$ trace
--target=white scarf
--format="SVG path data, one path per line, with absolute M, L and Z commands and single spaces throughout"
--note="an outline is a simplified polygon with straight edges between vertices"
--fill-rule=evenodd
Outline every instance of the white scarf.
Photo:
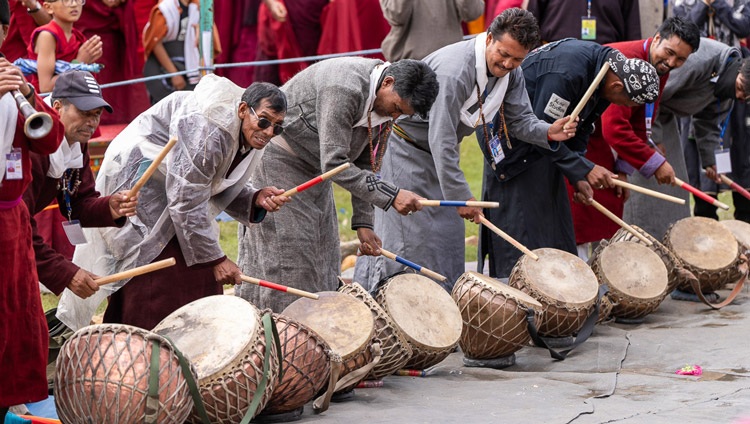
M 482 110 L 486 120 L 491 120 L 498 111 L 503 102 L 508 85 L 509 79 L 509 74 L 499 78 L 492 90 L 483 102 Z M 479 92 L 483 94 L 488 83 L 487 66 L 485 57 L 487 32 L 476 35 L 475 42 L 475 58 L 476 82 L 479 87 Z M 470 127 L 474 128 L 481 123 L 480 110 L 479 108 L 471 114 L 468 110 L 479 102 L 476 95 L 472 92 L 464 103 L 461 109 L 461 122 Z
M 389 116 L 385 117 L 379 115 L 372 110 L 376 96 L 376 92 L 378 88 L 378 83 L 382 74 L 389 65 L 390 67 L 390 61 L 376 66 L 371 73 L 370 78 L 370 83 L 369 94 L 361 119 L 353 126 L 358 127 L 368 127 L 368 115 L 370 115 L 370 126 L 376 126 L 389 121 L 393 118 Z
M 8 92 L 0 98 L 0 134 L 3 138 L 0 141 L 0 172 L 2 172 L 0 182 L 5 178 L 6 155 L 12 151 L 19 110 L 15 100 L 10 92 Z
M 200 77 L 197 71 L 199 64 L 199 54 L 195 28 L 199 26 L 200 13 L 197 5 L 191 2 L 188 6 L 188 23 L 185 36 L 184 45 L 184 61 L 186 70 L 197 70 L 186 75 L 190 84 L 197 84 Z M 158 7 L 165 19 L 167 26 L 167 33 L 164 38 L 165 41 L 173 41 L 178 38 L 180 30 L 180 7 L 179 0 L 166 0 L 159 3 Z
M 67 140 L 64 136 L 61 144 L 55 152 L 49 155 L 50 166 L 48 171 L 47 176 L 55 179 L 60 178 L 67 169 L 79 169 L 83 167 L 83 156 L 80 143 L 76 142 L 72 145 L 68 144 Z M 47 96 L 44 100 L 46 104 L 51 106 L 51 96 Z

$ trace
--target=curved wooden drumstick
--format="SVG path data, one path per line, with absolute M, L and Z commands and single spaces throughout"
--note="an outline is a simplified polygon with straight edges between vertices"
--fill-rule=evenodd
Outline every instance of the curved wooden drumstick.
M 527 248 L 522 244 L 506 233 L 490 222 L 487 218 L 480 214 L 480 223 L 484 225 L 499 236 L 530 257 L 538 262 L 539 257 Z
M 610 67 L 608 60 L 604 64 L 595 78 L 576 107 L 571 114 L 568 123 L 573 122 L 578 116 L 606 74 Z
M 350 167 L 351 164 L 347 162 L 308 181 L 292 189 L 287 190 L 283 195 L 289 197 L 297 194 L 313 186 L 318 184 L 327 179 L 341 172 Z
M 477 201 L 462 201 L 440 200 L 432 200 L 422 199 L 418 201 L 423 205 L 421 206 L 434 206 L 457 207 L 469 207 L 492 208 L 499 208 L 499 202 Z
M 675 181 L 678 186 L 691 193 L 697 197 L 715 206 L 725 210 L 729 210 L 729 206 L 715 199 L 707 194 L 676 177 L 675 176 Z
M 244 282 L 251 283 L 259 286 L 268 288 L 296 295 L 297 296 L 309 298 L 315 300 L 319 300 L 319 295 L 302 290 L 258 279 L 244 275 L 241 275 L 241 280 Z
M 593 206 L 603 214 L 619 225 L 626 230 L 635 236 L 648 246 L 652 246 L 653 244 L 650 240 L 643 235 L 606 208 L 595 200 L 591 199 L 591 205 Z
M 99 286 L 109 284 L 114 282 L 144 274 L 175 265 L 177 261 L 173 258 L 166 259 L 138 267 L 129 270 L 103 277 L 93 280 Z
M 380 248 L 381 254 L 386 257 L 390 259 L 414 269 L 423 274 L 431 278 L 435 279 L 439 281 L 445 281 L 448 279 L 446 277 L 433 271 L 405 259 L 387 250 Z
M 174 137 L 169 140 L 165 146 L 160 152 L 154 159 L 151 164 L 146 170 L 142 176 L 130 190 L 128 194 L 128 198 L 134 197 L 145 184 L 152 175 L 157 169 L 160 164 L 172 148 L 173 148 L 177 141 L 178 140 Z
M 613 178 L 612 181 L 613 184 L 637 192 L 657 198 L 671 202 L 679 204 L 685 204 L 685 200 L 649 189 L 633 184 L 629 183 Z
M 723 174 L 719 174 L 719 176 L 723 182 L 739 193 L 744 197 L 748 199 L 750 199 L 750 193 L 741 186 L 735 182 L 725 175 Z

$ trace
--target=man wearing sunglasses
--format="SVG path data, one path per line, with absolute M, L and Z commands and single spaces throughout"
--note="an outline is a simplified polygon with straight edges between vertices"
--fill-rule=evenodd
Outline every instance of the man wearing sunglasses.
M 103 321 L 124 323 L 150 329 L 171 312 L 195 299 L 222 293 L 222 285 L 240 283 L 240 268 L 221 251 L 215 218 L 222 210 L 245 225 L 261 222 L 268 211 L 276 211 L 288 200 L 280 189 L 269 187 L 258 189 L 248 182 L 252 171 L 259 165 L 263 150 L 274 135 L 281 133 L 287 105 L 285 93 L 272 84 L 256 83 L 243 90 L 225 78 L 209 75 L 204 77 L 192 92 L 183 91 L 175 92 L 140 115 L 109 146 L 97 178 L 96 188 L 104 195 L 130 189 L 173 136 L 178 142 L 138 194 L 136 216 L 129 217 L 122 228 L 85 229 L 89 243 L 77 247 L 73 262 L 99 275 L 107 275 L 173 257 L 177 262 L 175 266 L 133 278 L 124 285 L 105 286 L 88 299 L 80 300 L 66 290 L 60 303 L 74 306 L 84 318 L 78 320 L 61 315 L 61 319 L 73 328 L 88 324 L 88 319 L 103 298 L 111 294 Z
M 282 87 L 289 99 L 289 118 L 281 136 L 275 137 L 266 150 L 262 163 L 254 172 L 251 180 L 256 184 L 291 188 L 345 163 L 354 165 L 330 179 L 352 193 L 353 215 L 350 222 L 361 242 L 361 254 L 379 255 L 380 240 L 373 231 L 373 205 L 385 210 L 393 209 L 404 216 L 420 209 L 419 196 L 379 178 L 379 171 L 392 120 L 402 115 L 427 115 L 437 95 L 438 86 L 435 74 L 423 61 L 403 60 L 390 64 L 378 60 L 361 58 L 341 58 L 322 61 L 300 72 Z M 338 224 L 331 182 L 325 181 L 299 195 L 283 210 L 266 219 L 262 224 L 241 229 L 238 263 L 242 269 L 258 277 L 297 286 L 313 292 L 336 290 L 340 268 Z M 259 290 L 248 284 L 243 284 L 236 293 L 257 306 L 280 312 L 296 298 L 290 295 Z

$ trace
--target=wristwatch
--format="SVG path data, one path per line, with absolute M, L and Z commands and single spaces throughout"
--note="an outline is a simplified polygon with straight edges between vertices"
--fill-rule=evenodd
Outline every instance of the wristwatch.
M 27 94 L 29 95 L 24 95 L 24 97 L 27 101 L 31 99 L 34 95 L 36 90 L 35 89 L 33 85 L 29 83 L 27 83 L 28 86 L 30 90 L 31 91 Z
M 40 1 L 36 1 L 34 9 L 28 8 L 27 9 L 27 13 L 32 14 L 38 12 L 41 8 L 41 4 L 38 2 Z

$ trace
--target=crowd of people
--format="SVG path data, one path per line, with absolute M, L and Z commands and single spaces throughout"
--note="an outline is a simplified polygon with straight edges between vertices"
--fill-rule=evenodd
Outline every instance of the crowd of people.
M 0 111 L 4 172 L 0 192 L 0 261 L 6 266 L 0 293 L 0 424 L 10 406 L 46 398 L 47 330 L 37 282 L 61 296 L 59 317 L 74 330 L 88 325 L 96 307 L 108 297 L 104 321 L 151 329 L 174 310 L 202 297 L 222 293 L 223 284 L 241 284 L 241 273 L 315 292 L 336 289 L 340 272 L 339 239 L 332 181 L 352 193 L 352 226 L 361 242 L 354 280 L 370 288 L 401 269 L 381 256 L 381 247 L 448 277 L 440 284 L 449 292 L 464 269 L 464 219 L 476 224 L 487 218 L 530 249 L 551 247 L 586 257 L 599 240 L 610 238 L 618 229 L 589 206 L 594 199 L 660 240 L 672 222 L 692 214 L 717 218 L 714 206 L 696 199 L 694 211 L 629 192 L 612 181 L 628 179 L 666 193 L 687 197 L 673 186 L 681 178 L 716 196 L 721 188 L 716 156 L 730 151 L 733 180 L 750 187 L 750 158 L 745 100 L 750 94 L 750 67 L 743 41 L 750 33 L 750 10 L 742 0 L 664 1 L 589 1 L 570 8 L 558 1 L 454 0 L 438 4 L 415 0 L 346 1 L 305 0 L 216 1 L 213 52 L 218 63 L 299 57 L 383 46 L 384 58 L 350 57 L 229 69 L 203 76 L 192 72 L 133 86 L 102 89 L 100 83 L 196 69 L 201 63 L 197 47 L 200 6 L 197 0 L 0 0 Z M 499 201 L 500 208 L 423 208 L 421 199 L 476 200 L 459 165 L 461 141 L 474 134 L 484 157 L 482 200 Z M 506 279 L 522 254 L 482 225 L 479 248 L 479 272 L 489 263 L 489 276 Z M 72 259 L 40 237 L 33 216 L 56 201 L 75 254 Z M 110 144 L 96 178 L 89 167 L 88 142 L 107 121 L 129 124 Z M 280 312 L 295 298 L 243 283 L 236 293 L 260 308 Z M 215 219 L 223 211 L 239 222 L 239 259 L 228 258 L 219 245 Z M 173 257 L 177 265 L 102 288 L 96 278 Z M 48 133 L 29 136 L 18 101 L 50 115 Z M 348 162 L 352 166 L 293 199 L 284 195 L 286 190 Z M 178 142 L 136 196 L 129 191 L 172 138 Z M 735 218 L 750 221 L 750 201 L 734 193 Z M 37 70 L 26 75 L 12 61 L 23 58 L 34 62 Z M 591 95 L 574 118 L 570 115 L 588 90 Z M 99 73 L 76 68 L 103 63 Z M 479 35 L 463 39 L 479 21 Z M 691 294 L 679 292 L 674 298 L 692 300 Z M 654 8 L 663 15 L 654 24 Z

